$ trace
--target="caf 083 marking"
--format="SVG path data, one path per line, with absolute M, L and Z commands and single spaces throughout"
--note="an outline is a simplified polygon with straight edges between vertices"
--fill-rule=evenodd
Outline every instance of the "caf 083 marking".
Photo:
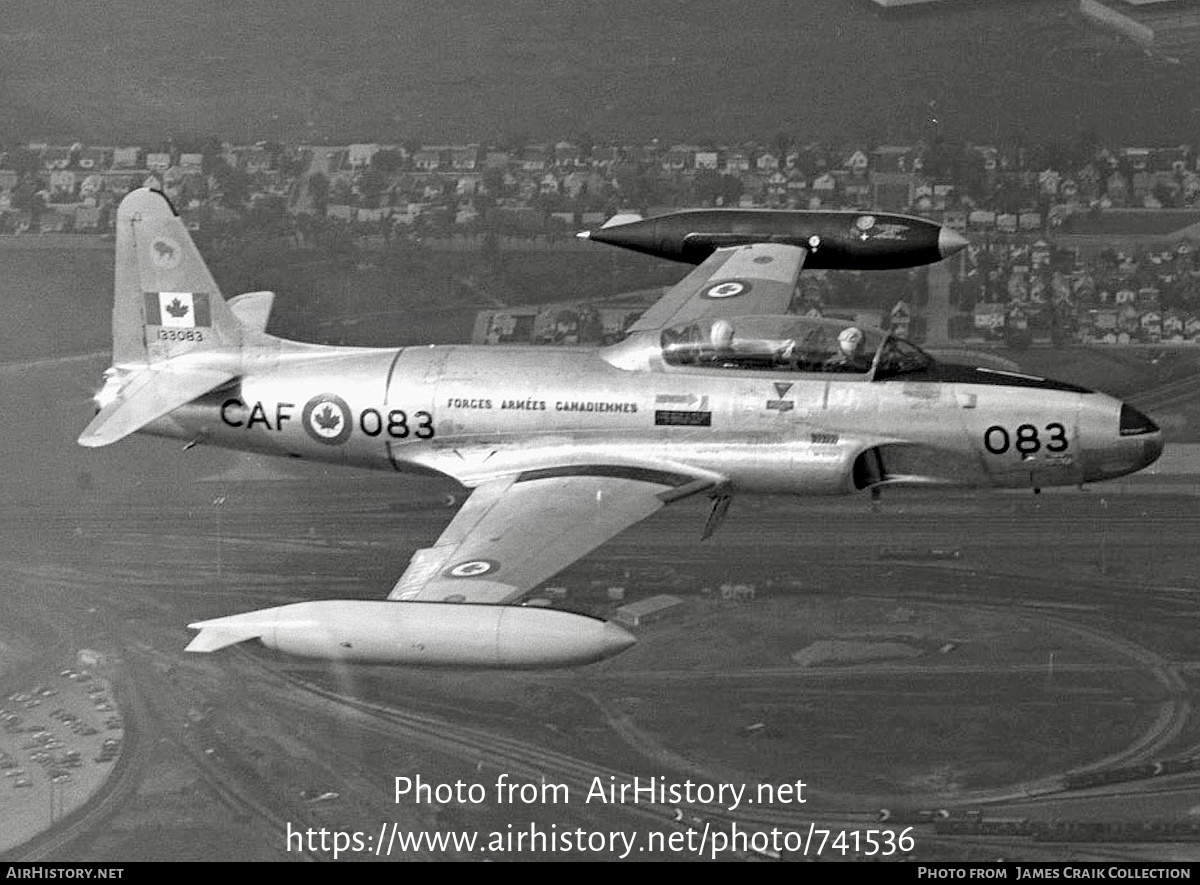
M 348 409 L 338 409 L 328 395 L 313 398 L 305 408 L 305 413 L 311 415 L 303 426 L 310 428 L 316 426 L 333 434 L 318 432 L 319 441 L 325 442 L 345 432 L 346 438 L 336 440 L 344 443 L 355 429 L 365 437 L 374 438 L 384 434 L 392 439 L 407 439 L 410 435 L 417 439 L 432 439 L 435 433 L 431 414 L 424 410 L 411 411 L 414 427 L 409 425 L 409 412 L 402 409 L 381 409 L 370 406 L 359 411 L 356 420 L 351 417 Z M 238 397 L 224 400 L 219 410 L 221 420 L 227 427 L 251 430 L 260 425 L 267 431 L 282 432 L 284 423 L 292 419 L 296 404 L 289 402 L 274 402 L 274 425 L 269 411 L 262 401 L 257 401 L 250 407 Z
M 446 475 L 472 491 L 434 544 L 416 551 L 385 600 L 313 600 L 194 622 L 190 651 L 209 652 L 252 638 L 283 652 L 333 660 L 496 667 L 558 667 L 600 660 L 630 646 L 633 635 L 615 624 L 566 611 L 518 605 L 527 594 L 590 551 L 673 501 L 695 496 L 709 501 L 700 536 L 708 538 L 726 515 L 732 494 L 748 491 L 818 495 L 846 494 L 899 484 L 1035 488 L 1103 480 L 1137 471 L 1159 457 L 1163 436 L 1152 420 L 1118 400 L 1080 387 L 1016 372 L 941 363 L 900 337 L 827 319 L 786 314 L 801 270 L 810 254 L 836 266 L 913 266 L 956 252 L 966 241 L 928 221 L 819 214 L 710 212 L 604 229 L 594 239 L 694 259 L 699 265 L 631 325 L 624 340 L 603 348 L 412 347 L 384 349 L 320 346 L 267 335 L 272 293 L 246 293 L 226 302 L 172 206 L 161 193 L 142 188 L 127 195 L 117 211 L 113 363 L 96 398 L 97 413 L 78 440 L 86 447 L 106 446 L 139 431 L 183 440 L 352 465 Z M 893 221 L 909 233 L 898 240 Z

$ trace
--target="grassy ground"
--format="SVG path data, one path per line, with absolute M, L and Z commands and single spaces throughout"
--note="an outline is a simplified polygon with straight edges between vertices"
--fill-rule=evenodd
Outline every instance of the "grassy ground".
M 1000 351 L 1002 355 L 1015 361 L 1027 372 L 1077 383 L 1121 397 L 1129 397 L 1200 371 L 1200 349 L 1172 349 L 1096 347 L 1035 348 L 1020 352 Z
M 1101 234 L 1132 235 L 1168 235 L 1200 221 L 1200 211 L 1148 211 L 1108 210 L 1101 214 L 1083 214 L 1071 216 L 1057 233 L 1066 234 L 1097 235 Z

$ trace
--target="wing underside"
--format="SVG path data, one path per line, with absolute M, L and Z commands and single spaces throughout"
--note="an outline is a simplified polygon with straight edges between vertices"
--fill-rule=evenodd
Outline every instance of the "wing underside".
M 513 477 L 493 480 L 478 486 L 433 547 L 418 551 L 388 597 L 395 600 L 504 604 L 513 602 L 601 544 L 660 509 L 666 502 L 713 487 L 712 479 L 661 470 L 595 466 L 531 471 Z

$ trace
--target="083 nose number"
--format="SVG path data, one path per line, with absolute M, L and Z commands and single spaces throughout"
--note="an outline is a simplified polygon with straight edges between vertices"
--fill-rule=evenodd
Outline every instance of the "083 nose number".
M 1055 422 L 1045 425 L 1043 431 L 1048 435 L 1044 442 L 1039 433 L 1039 428 L 1031 424 L 1020 424 L 1012 433 L 1002 425 L 992 425 L 984 432 L 983 443 L 988 452 L 998 455 L 1008 452 L 1011 448 L 1023 455 L 1035 454 L 1044 448 L 1047 452 L 1058 453 L 1066 451 L 1069 446 L 1066 429 L 1062 423 Z

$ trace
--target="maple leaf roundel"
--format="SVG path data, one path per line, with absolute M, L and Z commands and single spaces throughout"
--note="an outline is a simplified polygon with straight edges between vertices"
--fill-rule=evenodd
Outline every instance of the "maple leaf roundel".
M 352 427 L 352 417 L 349 408 L 344 400 L 332 393 L 326 393 L 311 398 L 305 405 L 302 416 L 302 424 L 305 430 L 313 439 L 324 444 L 335 445 L 343 443 L 349 438 Z
M 712 299 L 721 299 L 739 296 L 751 290 L 751 282 L 731 279 L 713 284 L 703 291 L 702 297 Z

